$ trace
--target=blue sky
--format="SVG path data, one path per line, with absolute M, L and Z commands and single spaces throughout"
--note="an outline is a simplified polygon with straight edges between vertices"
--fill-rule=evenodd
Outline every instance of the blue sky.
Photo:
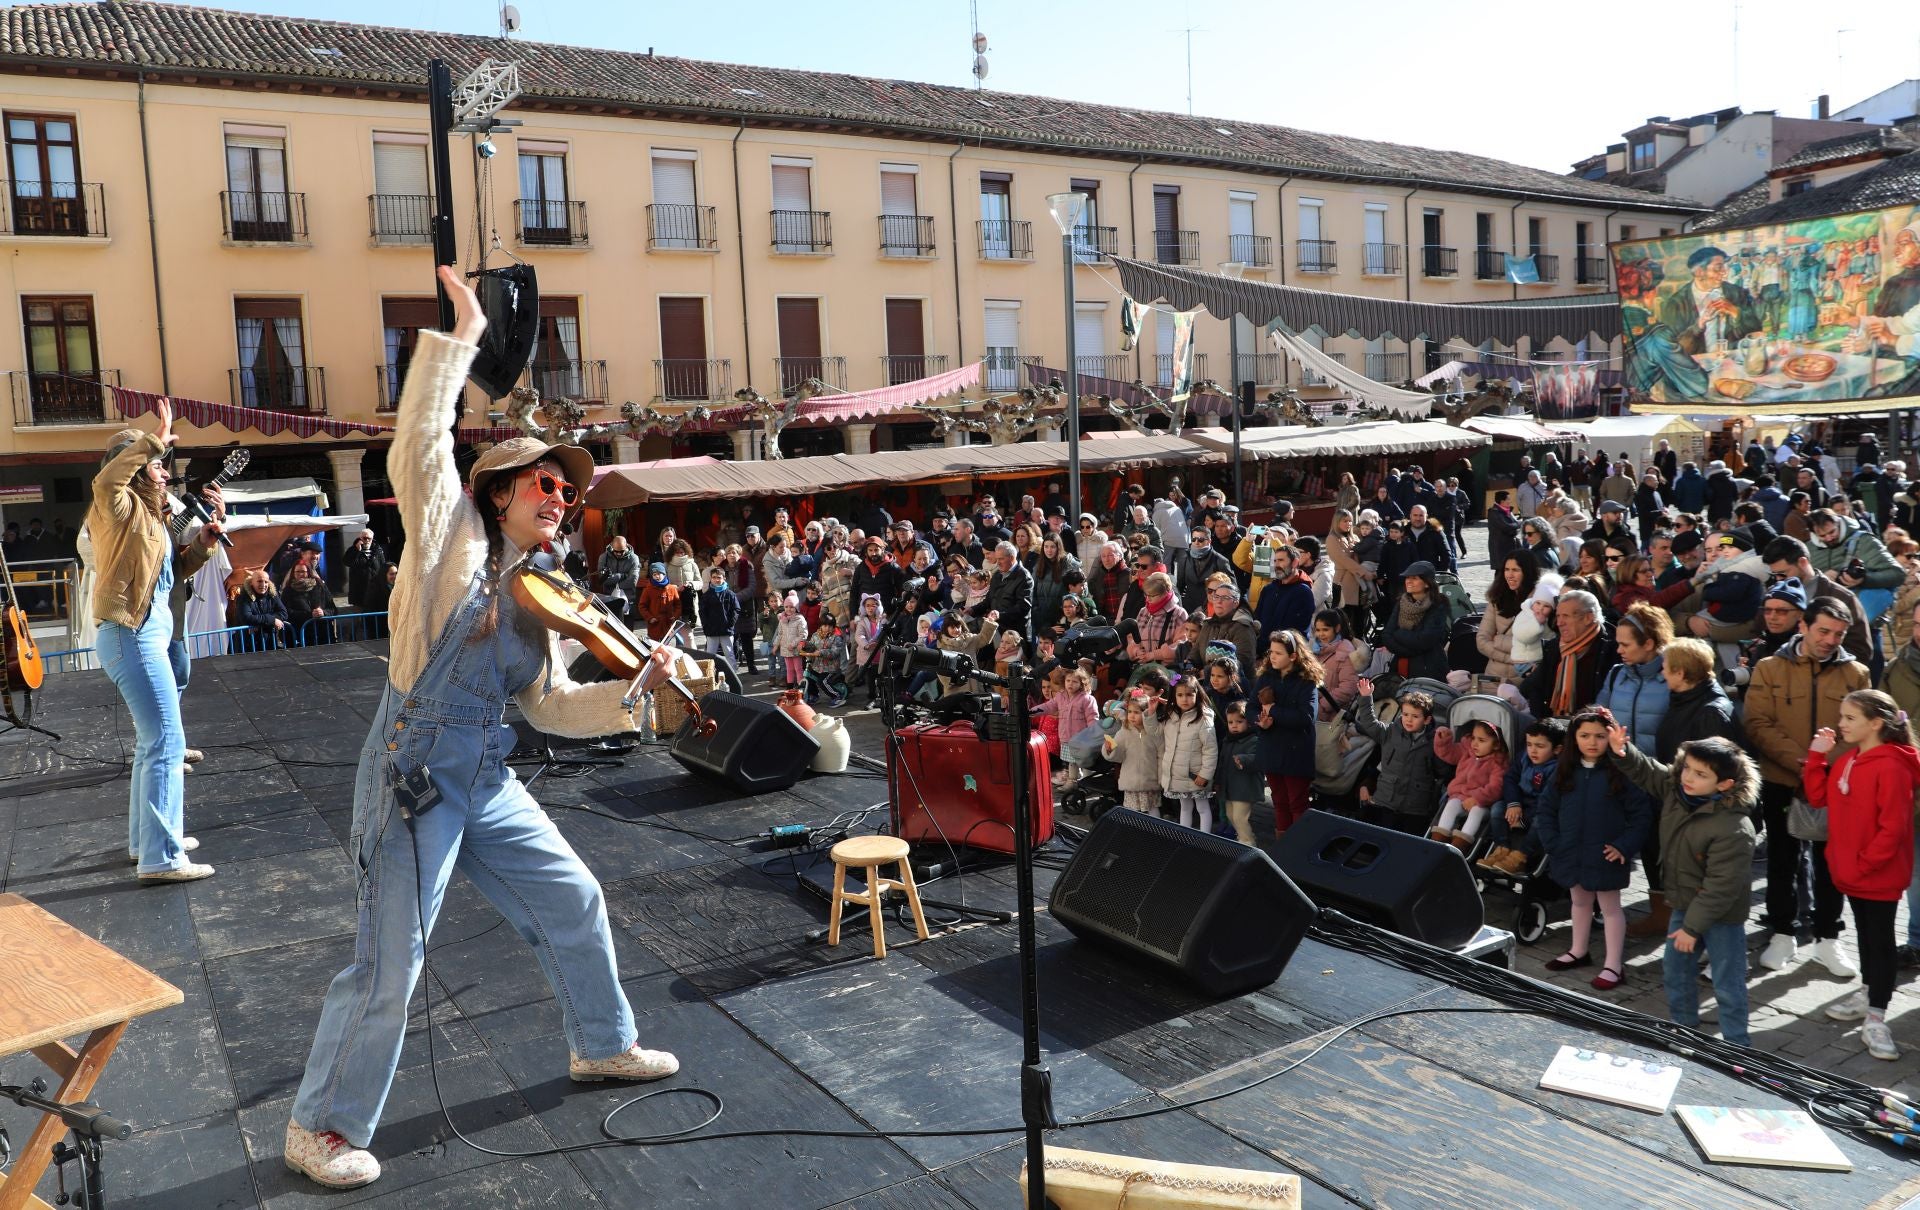
M 1826 91 L 1837 109 L 1920 72 L 1920 4 L 1843 5 L 1763 0 L 1622 0 L 1593 5 L 1544 0 L 1107 0 L 1097 3 L 979 0 L 980 25 L 991 41 L 989 88 L 1177 111 L 1188 107 L 1184 26 L 1194 26 L 1192 88 L 1195 113 L 1487 154 L 1560 172 L 1653 114 L 1682 116 L 1734 104 L 1807 117 L 1813 97 Z M 968 0 L 736 0 L 664 4 L 610 0 L 519 0 L 525 38 L 732 61 L 969 85 L 970 29 Z M 248 0 L 234 8 L 485 34 L 498 29 L 494 0 L 415 0 L 403 6 L 366 0 Z

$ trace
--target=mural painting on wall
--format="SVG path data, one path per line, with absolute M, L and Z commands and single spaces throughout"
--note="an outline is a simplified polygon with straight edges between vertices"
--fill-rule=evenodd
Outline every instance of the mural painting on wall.
M 1612 248 L 1621 295 L 1628 402 L 1787 412 L 1822 405 L 1920 395 L 1920 206 L 1906 205 L 1882 210 L 1822 217 L 1759 227 L 1688 234 L 1615 244 Z

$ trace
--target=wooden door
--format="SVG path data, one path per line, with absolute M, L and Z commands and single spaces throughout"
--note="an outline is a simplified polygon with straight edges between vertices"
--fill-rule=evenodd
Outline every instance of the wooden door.
M 806 378 L 823 378 L 823 352 L 818 298 L 778 298 L 776 302 L 780 365 L 780 389 L 785 391 Z
M 925 338 L 922 300 L 915 298 L 887 298 L 885 304 L 888 380 L 889 386 L 926 377 Z
M 670 400 L 706 400 L 709 396 L 707 349 L 703 298 L 682 298 L 659 299 L 662 356 L 661 367 L 661 396 Z

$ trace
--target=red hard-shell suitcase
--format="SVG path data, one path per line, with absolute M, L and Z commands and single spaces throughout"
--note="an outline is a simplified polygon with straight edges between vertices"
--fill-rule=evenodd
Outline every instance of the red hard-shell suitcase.
M 1010 746 L 1004 741 L 981 741 L 969 722 L 919 726 L 896 730 L 890 743 L 888 764 L 890 796 L 897 810 L 897 834 L 912 843 L 948 843 L 1003 853 L 1014 852 L 1013 801 Z M 1032 843 L 1037 846 L 1053 835 L 1053 789 L 1044 736 L 1036 733 L 1028 737 L 1027 760 L 1031 790 Z

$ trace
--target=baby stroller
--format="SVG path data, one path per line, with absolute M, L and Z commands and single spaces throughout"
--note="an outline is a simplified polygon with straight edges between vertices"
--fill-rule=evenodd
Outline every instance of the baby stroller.
M 1532 721 L 1518 711 L 1503 698 L 1492 694 L 1468 694 L 1455 696 L 1449 688 L 1444 699 L 1431 687 L 1444 683 L 1423 679 L 1408 682 L 1402 689 L 1419 688 L 1435 696 L 1435 715 L 1459 738 L 1465 729 L 1476 722 L 1486 723 L 1499 735 L 1509 754 L 1516 752 L 1521 745 L 1525 727 Z M 1488 828 L 1483 828 L 1463 854 L 1471 864 L 1490 847 Z M 1448 798 L 1443 791 L 1429 827 L 1436 827 Z
M 1063 813 L 1085 814 L 1093 821 L 1123 801 L 1118 785 L 1118 766 L 1102 758 L 1101 742 L 1115 724 L 1105 717 L 1075 736 L 1063 739 L 1060 754 L 1064 763 L 1077 769 L 1079 774 L 1073 784 L 1056 791 L 1056 804 Z
M 1526 868 L 1514 874 L 1477 863 L 1491 847 L 1491 828 L 1481 831 L 1466 857 L 1486 899 L 1489 892 L 1498 892 L 1498 898 L 1512 900 L 1512 931 L 1520 942 L 1530 944 L 1540 938 L 1551 924 L 1571 918 L 1571 895 L 1548 875 L 1548 859 L 1543 853 Z M 1517 753 L 1523 744 L 1525 730 L 1533 720 L 1502 697 L 1490 694 L 1470 694 L 1457 697 L 1446 710 L 1447 724 L 1456 734 L 1475 721 L 1487 722 L 1500 734 L 1510 753 Z M 1488 920 L 1503 906 L 1488 898 Z M 1443 793 L 1440 809 L 1446 804 Z

